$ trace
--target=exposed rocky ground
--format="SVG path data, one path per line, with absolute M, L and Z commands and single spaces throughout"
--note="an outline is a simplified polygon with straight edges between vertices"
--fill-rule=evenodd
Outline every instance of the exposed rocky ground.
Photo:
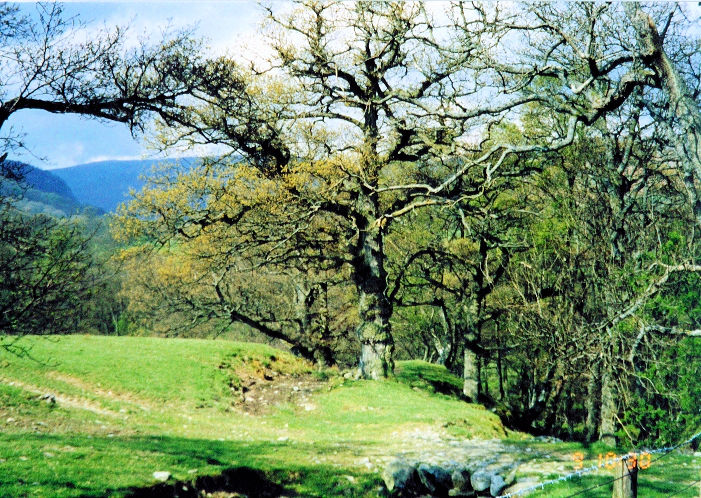
M 539 454 L 529 448 L 524 451 L 522 447 L 507 444 L 499 440 L 467 440 L 456 438 L 438 431 L 428 432 L 418 430 L 414 433 L 400 435 L 406 440 L 406 450 L 389 460 L 382 471 L 382 476 L 389 492 L 394 496 L 496 496 L 521 489 L 533 484 L 532 480 L 522 479 L 517 481 L 516 476 L 522 465 L 530 465 L 530 460 Z M 564 470 L 563 466 L 554 461 L 549 470 Z

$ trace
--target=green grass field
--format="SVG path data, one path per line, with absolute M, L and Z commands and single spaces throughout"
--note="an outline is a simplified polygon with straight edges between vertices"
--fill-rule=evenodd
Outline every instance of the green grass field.
M 173 482 L 191 482 L 203 489 L 215 489 L 223 483 L 241 494 L 303 496 L 383 496 L 381 470 L 394 456 L 411 450 L 412 441 L 403 435 L 441 431 L 463 438 L 507 439 L 509 444 L 538 454 L 557 452 L 557 462 L 543 457 L 534 461 L 531 471 L 520 473 L 545 479 L 557 474 L 557 465 L 572 469 L 571 452 L 582 451 L 593 458 L 601 448 L 585 448 L 577 444 L 544 445 L 523 439 L 524 435 L 508 432 L 493 413 L 459 399 L 460 381 L 440 367 L 419 362 L 399 363 L 396 380 L 378 382 L 345 380 L 334 370 L 321 371 L 287 353 L 262 345 L 217 341 L 76 335 L 57 338 L 27 337 L 21 342 L 30 350 L 27 358 L 0 352 L 0 497 L 126 496 L 155 489 L 154 471 L 170 471 Z M 699 458 L 675 454 L 641 476 L 641 484 L 651 491 L 641 496 L 667 496 L 670 479 L 687 484 L 699 478 Z M 564 486 L 552 487 L 546 496 L 566 496 L 606 478 L 604 472 Z M 610 496 L 610 488 L 603 488 L 585 496 Z M 696 489 L 678 496 L 698 496 Z

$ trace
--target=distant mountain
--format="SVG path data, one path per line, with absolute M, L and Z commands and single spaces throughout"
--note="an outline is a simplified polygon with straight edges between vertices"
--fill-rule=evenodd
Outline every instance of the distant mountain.
M 114 211 L 118 205 L 128 200 L 129 189 L 139 191 L 145 184 L 141 177 L 150 173 L 155 166 L 163 164 L 178 165 L 187 168 L 194 164 L 199 159 L 195 158 L 180 158 L 182 159 L 151 160 L 103 161 L 78 165 L 66 168 L 51 170 L 53 174 L 64 180 L 81 203 L 98 207 L 108 212 Z
M 90 211 L 90 214 L 101 214 L 80 203 L 64 180 L 48 171 L 42 170 L 28 164 L 9 160 L 3 163 L 2 174 L 4 181 L 0 181 L 0 193 L 17 199 L 16 206 L 24 211 L 32 213 L 41 213 L 56 216 L 67 216 L 82 212 Z
M 14 174 L 20 177 L 32 188 L 44 192 L 53 193 L 71 200 L 78 202 L 68 185 L 59 177 L 46 170 L 42 170 L 28 164 L 16 161 L 8 160 L 3 165 Z

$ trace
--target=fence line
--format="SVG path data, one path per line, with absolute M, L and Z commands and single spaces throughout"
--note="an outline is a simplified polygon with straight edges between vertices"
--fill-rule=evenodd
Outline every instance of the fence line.
M 549 485 L 567 481 L 575 477 L 580 477 L 586 474 L 593 472 L 606 465 L 614 464 L 618 462 L 632 458 L 630 453 L 611 459 L 607 459 L 606 463 L 601 463 L 590 467 L 584 468 L 557 478 L 545 481 L 529 487 L 510 493 L 496 497 L 499 498 L 511 498 L 528 494 L 535 491 L 542 490 Z M 658 454 L 663 454 L 659 457 L 650 461 L 650 464 L 663 458 L 668 454 L 681 447 L 689 444 L 701 436 L 701 430 L 686 440 L 681 442 L 674 446 L 668 446 L 650 450 L 644 450 L 635 452 L 639 454 L 646 453 L 651 455 Z M 575 496 L 585 492 L 614 482 L 623 477 L 619 477 L 609 481 L 586 489 L 569 496 Z

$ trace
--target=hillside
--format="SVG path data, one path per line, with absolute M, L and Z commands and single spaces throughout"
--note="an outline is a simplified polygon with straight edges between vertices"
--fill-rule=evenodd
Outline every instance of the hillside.
M 53 174 L 62 179 L 70 188 L 81 203 L 95 206 L 107 212 L 114 211 L 118 205 L 128 200 L 129 189 L 140 190 L 144 184 L 142 176 L 147 174 L 156 166 L 163 163 L 172 165 L 181 164 L 186 167 L 194 162 L 196 158 L 182 158 L 184 159 L 154 160 L 139 160 L 105 161 L 76 165 L 71 167 L 52 170 Z
M 385 496 L 381 472 L 398 457 L 411 461 L 468 463 L 474 465 L 517 464 L 518 487 L 572 469 L 571 452 L 582 451 L 591 459 L 603 448 L 538 441 L 505 430 L 496 416 L 476 405 L 436 392 L 460 382 L 439 367 L 419 362 L 399 363 L 398 381 L 354 381 L 333 370 L 320 371 L 304 361 L 268 346 L 224 341 L 94 336 L 66 336 L 53 338 L 25 337 L 19 344 L 29 348 L 31 357 L 18 358 L 0 349 L 0 496 L 199 496 L 199 492 L 211 492 L 218 497 L 253 496 Z M 649 472 L 648 482 L 655 481 L 658 491 L 666 481 L 691 482 L 699 459 L 674 455 L 666 463 L 678 465 L 671 474 Z M 550 496 L 564 496 L 607 478 L 605 471 L 551 490 Z M 168 483 L 158 484 L 153 472 L 168 472 Z M 606 492 L 587 496 L 611 496 Z
M 4 180 L 2 187 L 5 195 L 19 198 L 18 207 L 26 212 L 47 214 L 53 216 L 68 216 L 80 212 L 90 211 L 94 214 L 101 214 L 93 210 L 78 201 L 70 188 L 63 179 L 49 171 L 42 170 L 28 164 L 15 161 L 5 161 L 5 167 L 23 179 L 18 183 L 13 180 Z

